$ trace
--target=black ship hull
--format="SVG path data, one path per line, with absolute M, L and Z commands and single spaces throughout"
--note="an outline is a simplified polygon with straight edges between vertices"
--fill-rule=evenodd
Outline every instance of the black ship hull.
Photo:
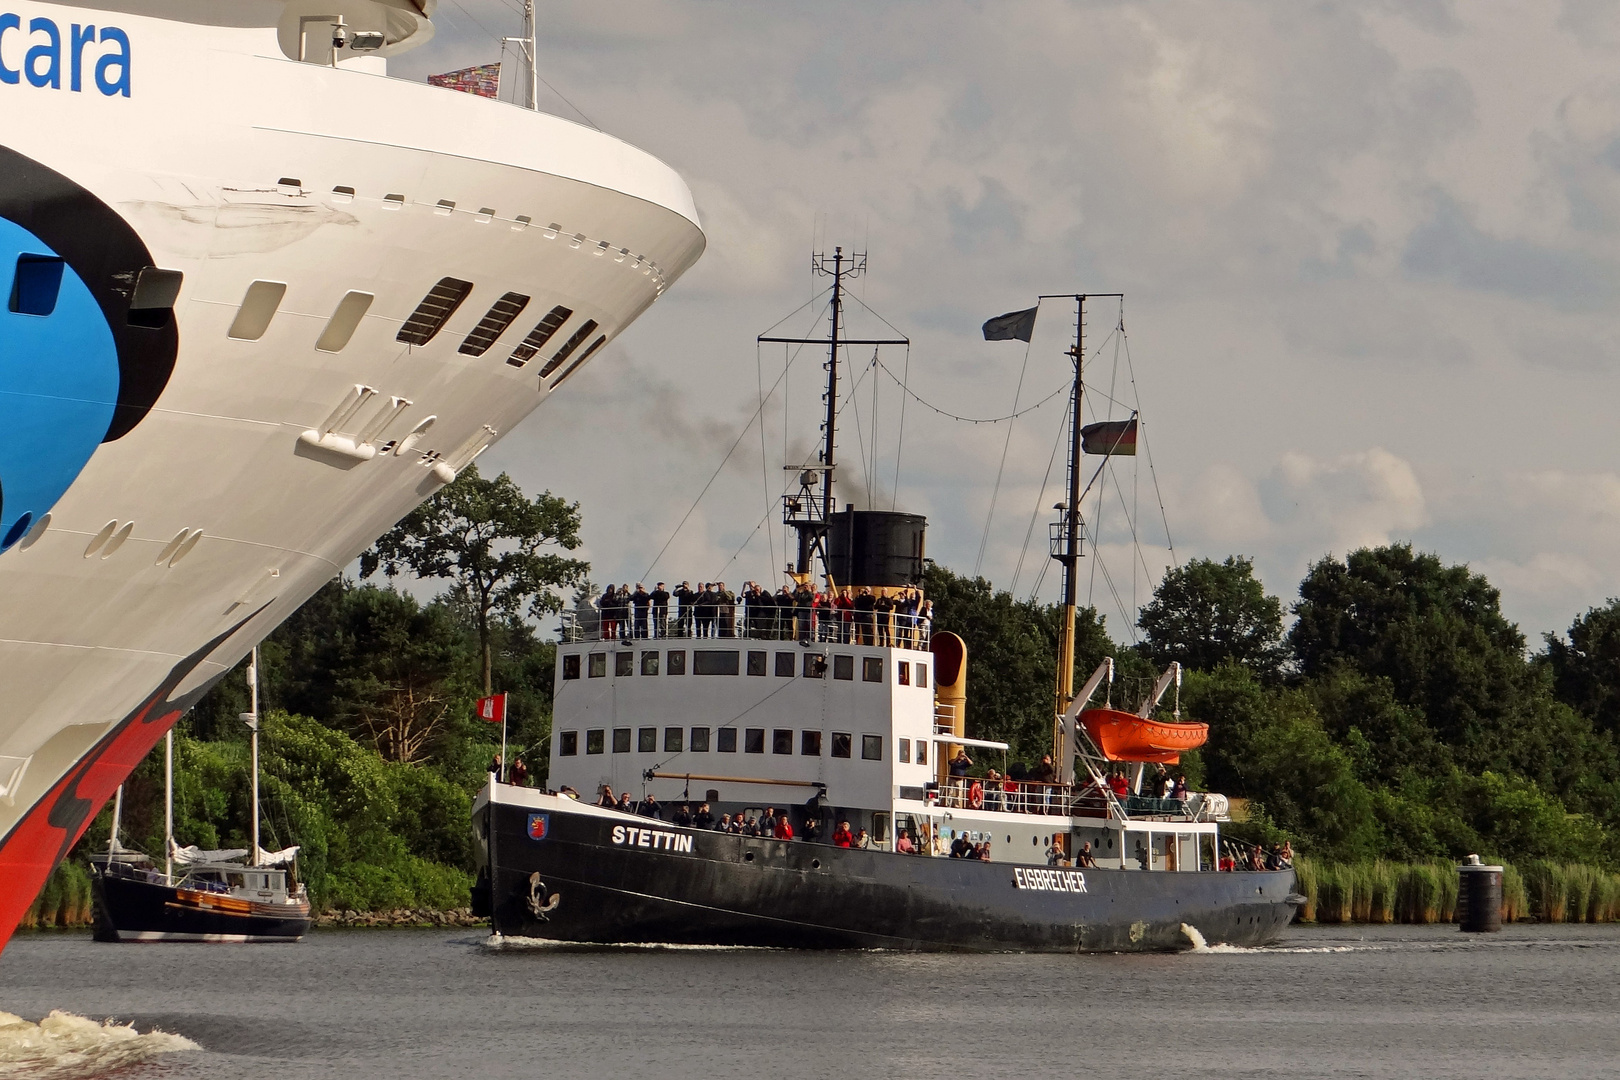
M 294 942 L 302 939 L 310 924 L 307 904 L 268 904 L 97 871 L 94 877 L 94 940 L 102 942 L 144 942 L 161 941 L 255 943 L 260 942 Z
M 545 799 L 543 805 L 481 804 L 474 809 L 486 841 L 477 898 L 498 934 L 586 943 L 663 943 L 804 948 L 879 948 L 918 951 L 1043 952 L 1158 951 L 1188 949 L 1202 941 L 1250 946 L 1273 942 L 1295 914 L 1292 871 L 1226 873 L 1067 869 L 923 857 L 684 829 L 653 820 L 581 808 L 569 800 Z

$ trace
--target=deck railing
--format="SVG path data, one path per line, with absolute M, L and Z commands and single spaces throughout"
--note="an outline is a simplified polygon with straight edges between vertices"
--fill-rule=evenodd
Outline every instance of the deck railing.
M 1127 817 L 1180 819 L 1192 821 L 1215 819 L 1216 805 L 1198 793 L 1185 800 L 1132 795 L 1116 800 L 1092 783 L 1069 785 L 1028 780 L 994 779 L 952 776 L 939 788 L 937 802 L 939 806 L 952 809 L 980 809 L 1000 812 L 1109 818 L 1111 804 L 1122 808 Z
M 675 639 L 693 640 L 720 639 L 863 645 L 927 650 L 930 632 L 929 619 L 907 614 L 854 612 L 846 619 L 840 611 L 824 615 L 820 609 L 771 609 L 757 613 L 740 604 L 733 609 L 720 608 L 714 616 L 699 618 L 694 612 L 669 612 L 660 617 L 657 609 L 649 609 L 645 615 L 608 616 L 594 610 L 569 610 L 561 613 L 561 640 L 566 643 Z

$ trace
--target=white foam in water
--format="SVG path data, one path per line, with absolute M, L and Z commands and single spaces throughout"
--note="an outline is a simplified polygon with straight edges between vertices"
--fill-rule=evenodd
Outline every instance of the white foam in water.
M 495 933 L 484 940 L 481 947 L 491 950 L 564 950 L 683 951 L 716 952 L 776 951 L 768 947 L 752 946 L 687 944 L 650 942 L 599 944 L 574 942 L 552 939 L 544 939 Z M 4 1074 L 0 1072 L 0 1080 L 4 1079 Z
M 163 1054 L 199 1049 L 198 1045 L 185 1037 L 157 1031 L 144 1033 L 112 1021 L 100 1022 L 55 1010 L 37 1024 L 0 1011 L 0 1080 L 26 1077 L 30 1080 L 62 1080 L 91 1077 L 141 1063 Z
M 1305 947 L 1244 947 L 1220 943 L 1209 945 L 1203 935 L 1196 927 L 1184 923 L 1180 925 L 1182 934 L 1188 938 L 1192 945 L 1190 952 L 1197 954 L 1297 954 L 1340 953 L 1359 951 L 1357 946 Z

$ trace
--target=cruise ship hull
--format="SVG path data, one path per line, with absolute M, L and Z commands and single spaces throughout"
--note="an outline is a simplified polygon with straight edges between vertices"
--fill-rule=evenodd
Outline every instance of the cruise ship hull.
M 385 78 L 373 60 L 326 67 L 288 58 L 277 39 L 280 3 L 173 0 L 161 6 L 112 0 L 91 5 L 0 1 L 0 295 L 0 397 L 0 945 L 100 807 L 175 720 L 264 636 L 381 534 L 546 400 L 695 261 L 705 245 L 688 190 L 668 166 L 602 133 L 490 100 Z M 41 263 L 62 282 L 55 311 L 33 313 L 26 279 Z M 66 46 L 54 74 L 21 50 L 49 39 L 44 22 Z M 547 313 L 567 311 L 556 335 L 525 354 Z
M 916 856 L 692 830 L 517 788 L 490 787 L 473 807 L 484 858 L 478 889 L 495 931 L 503 935 L 593 943 L 663 943 L 804 948 L 882 948 L 914 951 L 1029 952 L 1169 951 L 1191 948 L 1201 940 L 1249 947 L 1273 942 L 1294 917 L 1294 871 L 1209 873 L 1096 869 L 1077 870 Z

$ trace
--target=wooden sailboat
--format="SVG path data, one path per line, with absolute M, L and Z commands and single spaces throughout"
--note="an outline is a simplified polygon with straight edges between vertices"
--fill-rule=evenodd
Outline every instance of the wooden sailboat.
M 95 910 L 94 938 L 98 941 L 285 942 L 301 940 L 310 926 L 310 907 L 304 886 L 296 881 L 296 846 L 273 854 L 262 851 L 259 841 L 258 709 L 257 648 L 249 668 L 252 711 L 242 716 L 252 731 L 251 849 L 205 850 L 178 847 L 173 836 L 173 730 L 165 736 L 165 855 L 161 872 L 149 856 L 123 848 L 119 841 L 122 788 L 115 799 L 112 834 L 106 855 L 92 857 Z

